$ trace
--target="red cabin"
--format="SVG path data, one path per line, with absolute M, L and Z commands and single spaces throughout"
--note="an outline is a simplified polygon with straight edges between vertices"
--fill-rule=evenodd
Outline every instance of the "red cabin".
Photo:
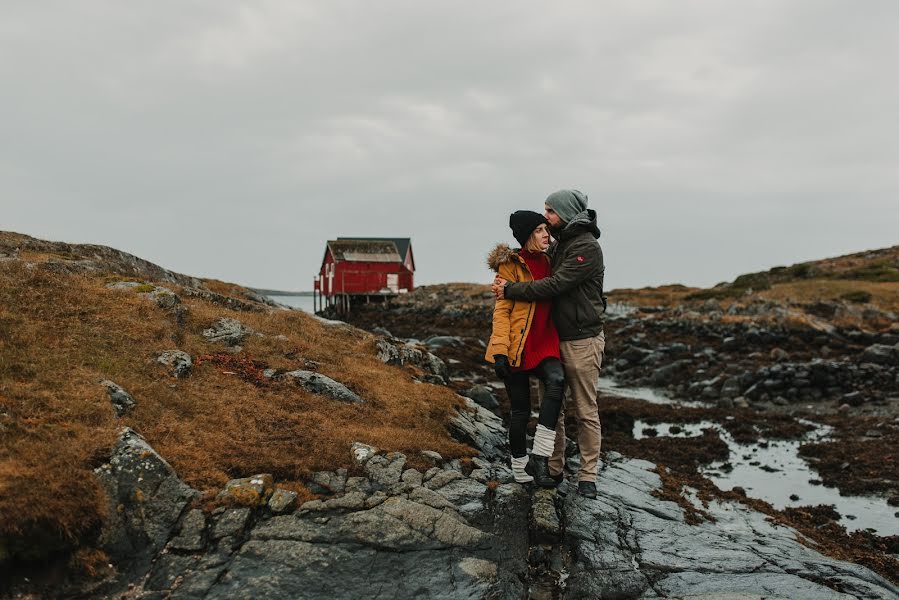
M 414 273 L 415 267 L 410 238 L 349 238 L 341 237 L 336 240 L 328 240 L 320 271 L 315 281 L 315 292 L 330 305 L 338 304 L 348 310 L 352 297 L 365 297 L 367 301 L 372 297 L 383 298 L 412 291 L 414 287 Z

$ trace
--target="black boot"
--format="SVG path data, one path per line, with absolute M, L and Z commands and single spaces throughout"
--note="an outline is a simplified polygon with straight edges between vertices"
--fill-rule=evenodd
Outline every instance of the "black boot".
M 550 475 L 548 464 L 549 457 L 532 454 L 529 457 L 528 462 L 525 468 L 525 472 L 534 478 L 534 484 L 539 487 L 547 488 L 556 487 L 559 483 L 555 478 Z

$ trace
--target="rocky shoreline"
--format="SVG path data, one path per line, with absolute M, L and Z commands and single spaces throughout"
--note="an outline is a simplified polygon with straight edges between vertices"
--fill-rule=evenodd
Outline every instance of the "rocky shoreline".
M 219 497 L 225 504 L 207 514 L 191 502 L 199 497 L 147 443 L 131 430 L 124 431 L 109 463 L 98 469 L 118 515 L 104 530 L 103 544 L 119 568 L 116 576 L 78 592 L 80 597 L 167 598 L 415 598 L 664 598 L 694 596 L 825 598 L 894 598 L 899 589 L 867 568 L 828 558 L 798 542 L 796 531 L 768 522 L 763 515 L 738 504 L 718 501 L 703 507 L 715 520 L 690 525 L 681 507 L 655 495 L 662 484 L 653 464 L 607 451 L 601 469 L 602 487 L 595 501 L 564 490 L 534 491 L 513 482 L 505 453 L 505 429 L 500 419 L 471 401 L 452 426 L 462 438 L 476 443 L 479 455 L 469 461 L 444 461 L 434 452 L 423 453 L 434 465 L 423 472 L 406 466 L 407 457 L 358 443 L 351 449 L 359 475 L 342 470 L 316 473 L 313 479 L 321 498 L 296 506 L 296 495 L 274 487 L 269 474 L 229 482 Z
M 732 440 L 762 444 L 804 439 L 810 418 L 829 423 L 836 439 L 802 445 L 827 483 L 894 497 L 896 482 L 888 452 L 896 432 L 892 391 L 896 373 L 888 329 L 866 338 L 845 330 L 829 330 L 828 357 L 845 375 L 817 368 L 814 339 L 765 314 L 748 326 L 710 305 L 686 312 L 662 308 L 619 308 L 609 322 L 607 364 L 621 382 L 662 385 L 655 374 L 668 368 L 665 392 L 684 401 L 654 402 L 605 391 L 602 408 L 604 442 L 598 499 L 590 500 L 571 492 L 570 480 L 550 491 L 515 484 L 508 467 L 506 398 L 482 358 L 493 299 L 483 286 L 443 286 L 421 289 L 391 305 L 359 308 L 344 323 L 285 311 L 230 284 L 191 279 L 110 249 L 49 243 L 12 234 L 0 256 L 8 302 L 24 278 L 53 296 L 59 312 L 53 325 L 74 332 L 71 317 L 115 314 L 117 329 L 87 326 L 81 387 L 62 397 L 55 411 L 77 413 L 94 436 L 104 436 L 84 462 L 87 496 L 34 494 L 50 504 L 34 513 L 69 524 L 54 507 L 91 512 L 85 531 L 62 537 L 45 521 L 23 522 L 49 537 L 16 538 L 8 520 L 0 543 L 1 597 L 142 598 L 322 597 L 555 598 L 787 597 L 798 598 L 896 598 L 897 538 L 846 530 L 828 506 L 776 509 L 737 488 L 723 493 L 702 471 L 715 461 L 728 461 Z M 4 381 L 0 391 L 17 399 L 0 407 L 0 431 L 32 445 L 42 432 L 58 431 L 64 440 L 74 439 L 82 422 L 43 422 L 25 412 L 31 399 L 59 394 L 60 384 L 18 364 L 18 379 Z M 141 342 L 153 335 L 153 350 L 136 343 L 131 362 L 114 363 L 125 348 L 104 337 L 138 323 Z M 201 438 L 211 426 L 188 428 L 175 446 L 168 439 L 183 421 L 234 410 L 230 418 L 204 421 L 225 430 L 223 439 Z M 379 434 L 354 426 L 356 418 L 382 419 L 388 410 L 392 419 Z M 13 339 L 37 361 L 48 353 L 22 336 Z M 33 299 L 16 316 L 19 329 L 28 326 Z M 568 474 L 578 470 L 576 445 L 569 443 Z M 74 446 L 33 446 L 34 457 Z M 302 446 L 329 425 L 323 446 Z M 851 469 L 838 463 L 848 446 L 855 454 Z M 115 352 L 93 368 L 96 350 Z M 310 452 L 330 452 L 326 460 L 310 460 Z M 77 558 L 87 576 L 72 570 Z M 305 457 L 303 470 L 288 464 Z M 856 391 L 864 401 L 846 401 Z M 70 298 L 58 294 L 74 285 Z
M 878 332 L 834 325 L 779 306 L 722 309 L 720 304 L 704 302 L 685 308 L 613 306 L 606 328 L 608 344 L 603 377 L 612 375 L 620 386 L 649 386 L 668 397 L 665 405 L 616 396 L 616 389 L 606 389 L 601 407 L 605 448 L 664 466 L 669 474 L 663 494 L 691 512 L 683 490 L 698 490 L 703 500 L 731 500 L 764 512 L 770 519 L 798 528 L 830 556 L 851 557 L 884 573 L 896 572 L 899 555 L 899 537 L 864 530 L 847 532 L 848 519 L 831 508 L 804 506 L 794 492 L 789 506 L 776 508 L 735 487 L 734 492 L 721 492 L 704 473 L 710 463 L 720 463 L 729 470 L 728 450 L 719 433 L 709 429 L 701 437 L 684 438 L 680 430 L 692 423 L 714 423 L 737 442 L 761 447 L 795 440 L 800 454 L 818 474 L 809 483 L 835 487 L 845 494 L 877 494 L 882 504 L 899 504 L 899 476 L 896 453 L 899 443 L 899 371 L 894 356 L 896 326 Z M 488 332 L 493 298 L 484 286 L 446 286 L 423 288 L 387 307 L 359 307 L 347 319 L 359 326 L 418 340 L 448 362 L 451 386 L 501 415 L 509 409 L 502 388 L 483 361 L 482 353 Z M 829 439 L 804 440 L 812 422 L 831 428 Z M 634 423 L 642 423 L 651 439 L 635 439 Z M 735 318 L 740 311 L 754 313 L 753 318 Z M 658 436 L 655 423 L 667 433 Z

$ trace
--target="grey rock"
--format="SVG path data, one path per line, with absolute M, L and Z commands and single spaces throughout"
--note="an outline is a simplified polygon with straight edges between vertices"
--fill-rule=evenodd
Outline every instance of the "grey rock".
M 348 477 L 346 482 L 345 491 L 348 492 L 361 492 L 365 494 L 369 493 L 371 490 L 371 483 L 367 478 L 355 476 L 353 477 Z
M 469 476 L 472 479 L 481 483 L 486 484 L 490 481 L 492 473 L 490 469 L 473 469 Z
M 461 571 L 475 578 L 493 581 L 497 578 L 498 565 L 494 562 L 470 557 L 466 557 L 459 562 L 458 566 Z
M 324 375 L 310 371 L 300 370 L 284 373 L 284 377 L 292 378 L 299 385 L 310 392 L 327 396 L 335 400 L 347 403 L 363 403 L 362 399 L 344 385 Z
M 433 383 L 440 384 L 448 383 L 449 379 L 448 369 L 444 361 L 432 353 L 427 353 L 426 358 L 426 362 L 427 368 L 431 373 L 434 379 Z
M 651 384 L 658 386 L 663 386 L 673 382 L 686 368 L 690 366 L 692 361 L 689 359 L 681 359 L 654 370 L 650 378 Z
M 556 499 L 556 489 L 538 489 L 534 494 L 532 506 L 531 529 L 536 543 L 549 544 L 559 542 L 561 535 L 561 526 L 555 503 Z
M 857 390 L 846 394 L 842 395 L 842 402 L 851 406 L 859 406 L 864 403 L 865 399 L 865 394 Z
M 390 453 L 386 455 L 375 455 L 366 462 L 364 467 L 370 481 L 378 485 L 385 486 L 395 484 L 400 482 L 402 471 L 406 461 L 406 457 L 399 453 Z
M 409 495 L 409 499 L 415 502 L 426 505 L 439 510 L 446 509 L 456 511 L 455 505 L 453 504 L 442 495 L 432 490 L 425 487 L 420 487 L 411 491 Z
M 297 505 L 297 493 L 289 490 L 285 490 L 280 488 L 276 488 L 269 500 L 268 505 L 273 514 L 282 514 L 291 511 Z
M 874 344 L 867 347 L 864 351 L 861 358 L 862 361 L 882 365 L 899 365 L 899 350 L 894 346 L 883 344 Z
M 429 489 L 438 489 L 456 480 L 465 479 L 465 477 L 461 472 L 453 470 L 441 470 L 426 480 L 425 486 Z
M 780 348 L 773 348 L 770 352 L 770 357 L 772 361 L 779 362 L 783 362 L 788 361 L 790 357 L 789 353 Z
M 252 513 L 250 508 L 242 507 L 228 509 L 218 517 L 211 531 L 211 539 L 217 539 L 239 536 L 243 534 Z
M 422 473 L 415 469 L 408 469 L 402 472 L 401 481 L 413 487 L 417 487 L 422 485 L 423 481 L 423 477 Z
M 121 281 L 108 284 L 106 287 L 112 289 L 127 289 L 136 290 L 140 296 L 151 300 L 161 308 L 168 309 L 173 308 L 181 303 L 180 299 L 171 289 L 146 282 L 126 281 Z
M 378 448 L 359 442 L 354 442 L 351 446 L 351 452 L 354 462 L 358 465 L 363 465 L 370 459 L 378 453 Z
M 203 337 L 210 343 L 223 343 L 229 346 L 236 346 L 242 343 L 253 330 L 243 325 L 240 321 L 230 318 L 220 318 L 209 328 L 205 329 L 202 333 Z
M 190 355 L 180 350 L 170 350 L 165 352 L 157 358 L 157 362 L 165 365 L 171 367 L 173 375 L 178 378 L 186 377 L 189 374 L 192 367 L 192 360 Z
M 148 564 L 150 559 L 165 546 L 187 503 L 200 494 L 179 479 L 170 465 L 140 436 L 129 428 L 124 428 L 108 462 L 94 471 L 108 495 L 109 509 L 99 540 L 100 547 L 108 553 L 113 562 L 137 565 Z
M 440 454 L 434 451 L 428 450 L 424 450 L 420 452 L 420 455 L 431 460 L 436 463 L 442 462 L 444 458 Z
M 450 430 L 457 439 L 478 449 L 483 456 L 491 461 L 498 461 L 504 458 L 507 444 L 507 437 L 505 428 L 501 419 L 489 411 L 481 407 L 469 398 L 465 398 L 465 409 L 450 421 Z
M 499 409 L 499 403 L 489 387 L 482 385 L 476 385 L 464 391 L 460 394 L 473 400 L 479 405 L 484 408 L 491 411 Z
M 335 472 L 326 471 L 313 473 L 311 488 L 312 487 L 316 493 L 342 493 L 345 489 L 347 478 L 347 473 L 346 469 L 339 469 Z
M 460 348 L 465 346 L 465 342 L 460 337 L 454 336 L 433 336 L 424 340 L 424 344 L 430 349 L 440 349 L 446 347 Z
M 435 490 L 464 513 L 477 513 L 484 509 L 484 504 L 487 494 L 487 486 L 473 479 L 463 478 L 451 482 Z
M 376 343 L 376 354 L 379 360 L 388 364 L 403 366 L 409 364 L 419 367 L 432 377 L 435 383 L 448 383 L 448 371 L 446 365 L 441 359 L 429 352 L 417 347 L 412 343 L 405 344 L 397 340 L 378 339 Z
M 398 346 L 385 339 L 380 339 L 376 341 L 376 355 L 378 359 L 387 364 L 394 364 L 399 365 L 403 364 Z
M 122 416 L 127 412 L 136 406 L 136 402 L 130 394 L 120 386 L 113 382 L 108 380 L 104 380 L 99 383 L 105 386 L 106 390 L 117 416 Z
M 228 482 L 225 487 L 217 496 L 220 501 L 232 506 L 257 507 L 261 506 L 267 502 L 274 490 L 274 482 L 271 474 L 259 474 L 251 477 L 235 479 Z
M 322 510 L 344 510 L 353 511 L 360 510 L 366 507 L 366 502 L 369 496 L 365 493 L 360 491 L 350 491 L 344 495 L 330 499 L 324 502 Z
M 205 546 L 205 516 L 201 510 L 194 509 L 189 511 L 182 522 L 179 534 L 170 542 L 168 547 L 175 550 L 194 552 L 201 551 Z
M 380 505 L 387 500 L 389 496 L 385 492 L 378 490 L 365 499 L 364 507 L 370 509 Z
M 739 396 L 742 390 L 742 383 L 740 377 L 735 376 L 727 379 L 722 386 L 721 391 L 721 396 L 732 398 Z

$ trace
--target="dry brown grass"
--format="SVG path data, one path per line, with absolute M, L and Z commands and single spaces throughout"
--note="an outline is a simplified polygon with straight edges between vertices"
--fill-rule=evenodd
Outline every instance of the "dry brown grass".
M 635 289 L 626 288 L 616 289 L 608 292 L 609 301 L 624 303 L 635 306 L 672 306 L 682 303 L 689 294 L 696 292 L 700 288 L 692 288 L 677 284 Z
M 420 449 L 433 449 L 450 458 L 468 455 L 472 450 L 450 438 L 444 426 L 458 404 L 458 397 L 445 387 L 414 383 L 403 369 L 382 364 L 375 356 L 372 337 L 357 330 L 324 326 L 306 314 L 290 311 L 238 313 L 196 298 L 184 299 L 189 310 L 182 326 L 168 312 L 129 290 L 109 290 L 102 276 L 64 275 L 9 260 L 0 266 L 0 543 L 38 532 L 70 543 L 95 530 L 103 517 L 104 497 L 91 471 L 107 457 L 123 425 L 136 429 L 167 459 L 186 482 L 200 490 L 215 490 L 229 479 L 264 472 L 272 473 L 281 485 L 303 492 L 302 481 L 315 470 L 351 467 L 350 444 L 357 440 L 389 450 L 415 454 Z M 209 360 L 196 365 L 190 378 L 175 380 L 155 358 L 165 350 L 179 348 L 195 357 L 224 350 L 205 341 L 200 333 L 219 317 L 234 317 L 264 336 L 249 336 L 239 357 L 278 369 L 300 369 L 313 360 L 319 371 L 344 383 L 367 401 L 361 405 L 346 405 L 306 391 L 288 382 L 253 383 Z M 122 419 L 116 417 L 100 380 L 111 379 L 133 394 L 138 406 Z M 235 289 L 223 284 L 214 286 L 217 292 Z
M 865 292 L 871 295 L 870 303 L 880 309 L 895 312 L 899 311 L 899 283 L 893 282 L 871 282 L 855 280 L 838 280 L 815 279 L 798 281 L 773 285 L 770 289 L 757 292 L 758 296 L 766 299 L 782 302 L 809 303 L 819 301 L 839 301 L 844 296 L 857 292 Z

